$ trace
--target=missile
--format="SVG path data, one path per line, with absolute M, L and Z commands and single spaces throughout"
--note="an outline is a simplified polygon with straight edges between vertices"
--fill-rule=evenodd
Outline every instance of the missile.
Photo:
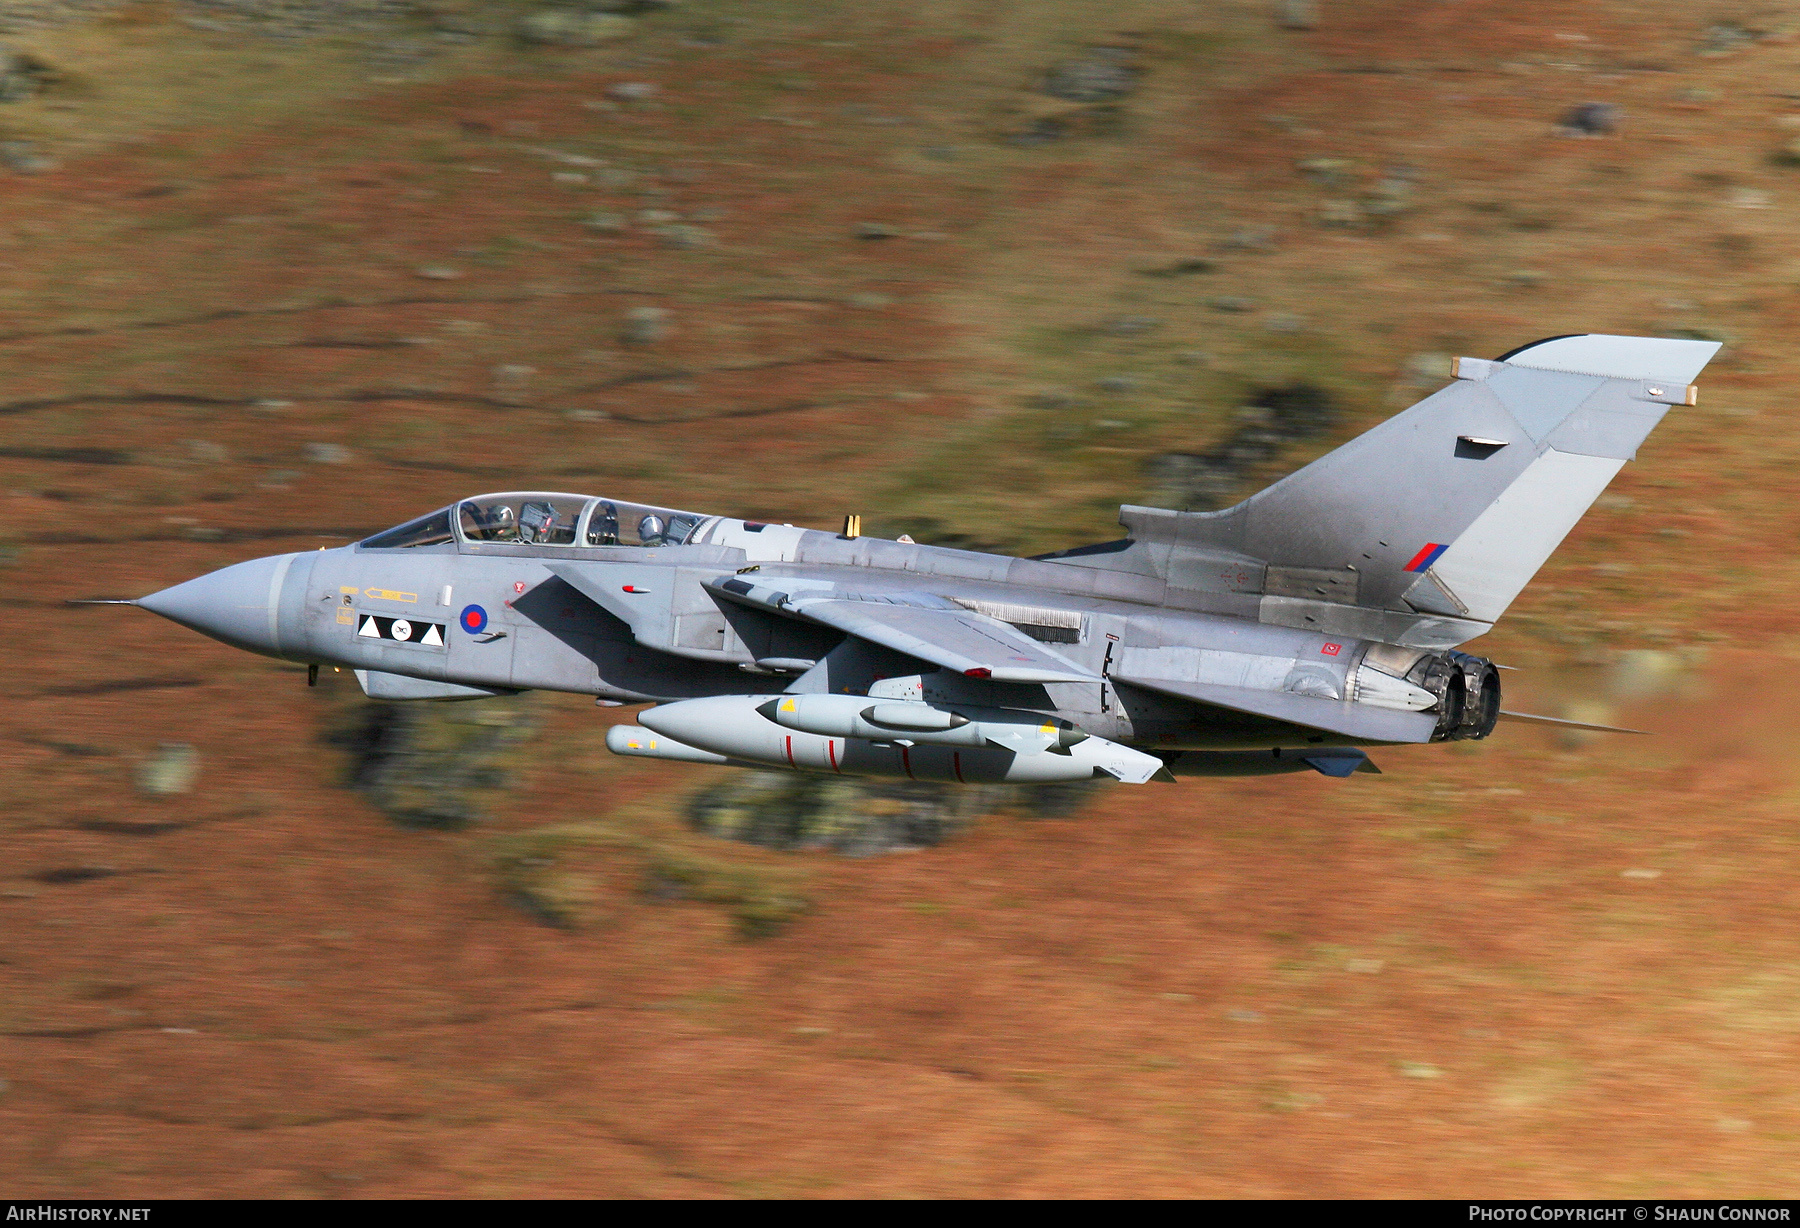
M 605 738 L 608 751 L 622 756 L 661 759 L 723 766 L 731 761 L 726 756 L 688 746 L 641 726 L 621 725 L 610 727 Z
M 979 783 L 1043 783 L 1090 779 L 1102 774 L 1129 783 L 1143 783 L 1152 778 L 1170 779 L 1161 759 L 1104 739 L 1080 734 L 1032 713 L 1010 713 L 997 709 L 970 709 L 962 724 L 948 729 L 905 729 L 864 720 L 864 709 L 904 708 L 912 721 L 949 724 L 944 715 L 928 716 L 929 704 L 885 704 L 862 696 L 780 696 L 774 701 L 777 713 L 808 722 L 810 729 L 776 722 L 760 711 L 772 702 L 765 696 L 711 696 L 658 706 L 641 715 L 643 725 L 681 749 L 671 754 L 639 748 L 619 752 L 689 760 L 696 749 L 733 761 L 835 774 Z M 819 727 L 849 731 L 867 726 L 875 737 L 852 732 L 816 732 Z M 788 700 L 806 700 L 787 711 Z M 993 714 L 1015 719 L 984 719 Z M 609 734 L 608 748 L 618 750 Z
M 1061 754 L 1090 736 L 1069 723 L 1028 711 L 960 706 L 954 711 L 922 702 L 871 702 L 867 697 L 824 694 L 781 695 L 757 707 L 757 713 L 783 727 L 825 736 L 965 747 L 997 746 L 1021 752 L 1049 751 Z

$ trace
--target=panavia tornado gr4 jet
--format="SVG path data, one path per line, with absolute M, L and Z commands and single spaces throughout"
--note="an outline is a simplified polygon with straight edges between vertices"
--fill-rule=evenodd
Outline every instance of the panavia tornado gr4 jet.
M 1538 341 L 1493 360 L 1458 359 L 1448 387 L 1234 507 L 1206 514 L 1123 506 L 1124 538 L 1029 559 L 864 537 L 851 517 L 841 534 L 559 492 L 473 497 L 347 547 L 247 561 L 137 600 L 135 604 L 237 647 L 293 662 L 353 669 L 372 698 L 450 701 L 542 689 L 593 695 L 602 705 L 656 704 L 607 736 L 612 752 L 645 758 L 937 781 L 1034 783 L 1108 777 L 1133 784 L 1177 776 L 1373 770 L 1363 746 L 1486 738 L 1503 715 L 1497 666 L 1457 647 L 1487 632 L 1671 406 L 1695 405 L 1694 379 L 1719 346 L 1712 342 L 1577 334 Z

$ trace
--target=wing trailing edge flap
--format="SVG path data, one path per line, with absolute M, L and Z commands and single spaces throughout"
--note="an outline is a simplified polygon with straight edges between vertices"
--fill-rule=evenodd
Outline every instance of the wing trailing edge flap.
M 1101 679 L 999 621 L 973 612 L 877 602 L 799 597 L 788 606 L 802 616 L 904 654 L 968 676 L 1023 683 L 1099 683 Z
M 1404 743 L 1429 742 L 1439 718 L 1434 714 L 1401 711 L 1317 697 L 1196 682 L 1136 678 L 1114 675 L 1112 681 L 1186 700 L 1341 735 L 1373 741 Z
M 1016 683 L 1100 683 L 1102 679 L 1024 635 L 1005 622 L 961 607 L 944 598 L 922 593 L 896 593 L 861 599 L 809 594 L 808 589 L 778 590 L 779 578 L 759 584 L 732 576 L 706 583 L 705 588 L 724 599 L 774 610 L 788 616 L 813 621 L 911 657 L 969 676 Z

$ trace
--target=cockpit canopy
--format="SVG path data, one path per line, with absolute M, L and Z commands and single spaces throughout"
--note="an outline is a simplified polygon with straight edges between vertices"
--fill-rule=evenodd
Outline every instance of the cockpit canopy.
M 462 542 L 568 546 L 633 546 L 650 547 L 684 544 L 710 517 L 697 513 L 578 494 L 533 492 L 490 494 L 467 499 L 361 541 L 362 547 L 388 549 Z

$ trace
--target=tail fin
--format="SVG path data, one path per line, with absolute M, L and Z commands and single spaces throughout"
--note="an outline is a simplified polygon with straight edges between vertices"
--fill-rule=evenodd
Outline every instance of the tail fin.
M 1671 406 L 1695 404 L 1694 379 L 1720 346 L 1713 342 L 1588 334 L 1543 339 L 1494 360 L 1457 359 L 1453 384 L 1234 507 L 1214 513 L 1183 513 L 1127 506 L 1119 517 L 1135 540 L 1145 542 L 1170 584 L 1180 586 L 1186 557 L 1199 566 L 1225 553 L 1262 562 L 1261 621 L 1426 648 L 1451 647 L 1488 631 Z

